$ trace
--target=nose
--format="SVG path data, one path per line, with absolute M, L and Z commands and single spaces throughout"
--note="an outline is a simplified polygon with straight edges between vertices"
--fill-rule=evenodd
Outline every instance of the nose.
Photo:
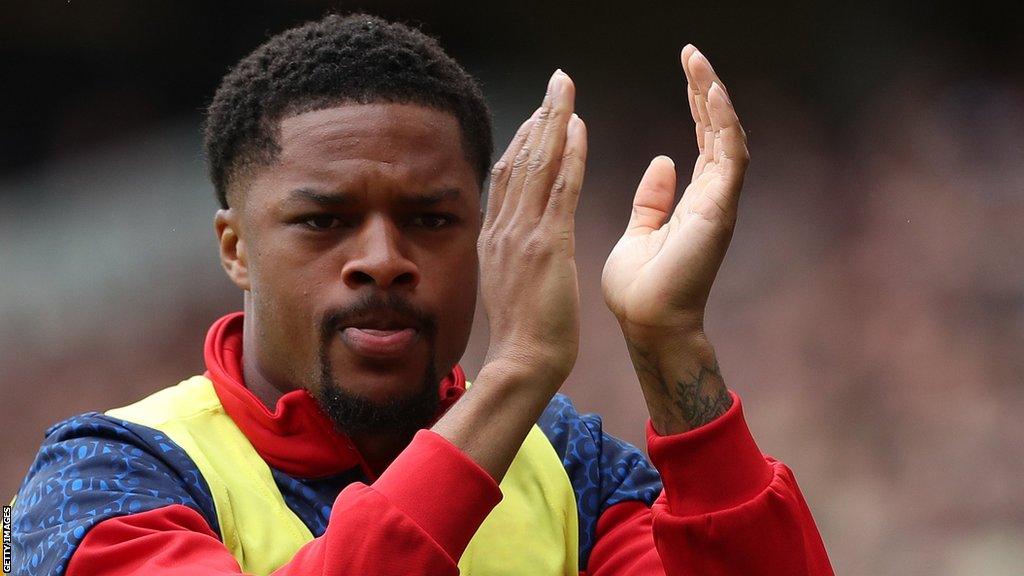
M 353 256 L 345 264 L 342 271 L 343 280 L 349 288 L 356 289 L 369 285 L 374 285 L 382 290 L 394 287 L 416 287 L 420 278 L 418 267 L 402 253 L 400 245 L 400 235 L 394 224 L 382 217 L 377 216 L 367 219 L 356 235 L 352 238 L 354 251 Z

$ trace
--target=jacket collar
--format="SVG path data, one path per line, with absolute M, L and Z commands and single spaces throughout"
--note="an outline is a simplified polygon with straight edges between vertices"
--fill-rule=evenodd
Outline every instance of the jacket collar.
M 373 477 L 352 441 L 334 428 L 333 424 L 306 390 L 296 390 L 283 394 L 272 411 L 246 387 L 243 376 L 242 345 L 243 313 L 237 312 L 222 317 L 213 324 L 207 334 L 204 349 L 206 372 L 225 410 L 269 466 L 293 476 L 311 478 L 330 476 L 358 466 Z M 438 418 L 465 392 L 465 374 L 457 364 L 440 384 L 441 403 Z

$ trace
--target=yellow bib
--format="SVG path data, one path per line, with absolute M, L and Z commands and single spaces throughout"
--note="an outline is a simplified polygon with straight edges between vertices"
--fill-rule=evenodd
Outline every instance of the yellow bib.
M 129 406 L 108 411 L 108 415 L 162 431 L 188 454 L 211 489 L 223 542 L 247 574 L 267 575 L 290 560 L 299 548 L 314 538 L 306 526 L 286 505 L 267 465 L 223 408 L 209 379 L 198 375 Z M 480 526 L 459 562 L 460 573 L 480 576 L 499 575 L 578 575 L 578 527 L 575 494 L 559 458 L 541 430 L 534 425 L 500 485 L 504 498 Z

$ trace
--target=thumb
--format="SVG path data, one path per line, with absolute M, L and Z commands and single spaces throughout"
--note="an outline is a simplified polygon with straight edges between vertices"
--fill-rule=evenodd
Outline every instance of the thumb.
M 668 156 L 657 156 L 651 162 L 644 174 L 638 186 L 633 202 L 632 214 L 625 235 L 639 235 L 649 233 L 660 228 L 671 213 L 675 197 L 676 183 L 676 174 L 674 162 Z

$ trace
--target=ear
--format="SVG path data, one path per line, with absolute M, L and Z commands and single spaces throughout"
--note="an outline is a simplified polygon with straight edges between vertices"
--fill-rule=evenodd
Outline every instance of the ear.
M 218 210 L 215 216 L 214 223 L 215 229 L 219 242 L 219 252 L 221 263 L 231 281 L 242 290 L 249 291 L 250 287 L 246 244 L 242 237 L 241 220 L 241 213 L 231 208 Z

